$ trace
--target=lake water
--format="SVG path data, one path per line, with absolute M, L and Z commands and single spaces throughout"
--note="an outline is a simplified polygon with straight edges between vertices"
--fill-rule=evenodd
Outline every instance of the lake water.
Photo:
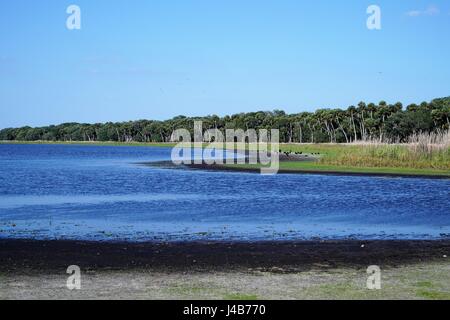
M 450 237 L 450 180 L 330 176 L 324 175 L 286 175 L 266 176 L 250 173 L 168 169 L 141 165 L 142 162 L 156 162 L 170 159 L 171 148 L 47 145 L 0 145 L 0 238 L 112 240 L 143 241 L 241 240 L 361 239 L 434 239 Z

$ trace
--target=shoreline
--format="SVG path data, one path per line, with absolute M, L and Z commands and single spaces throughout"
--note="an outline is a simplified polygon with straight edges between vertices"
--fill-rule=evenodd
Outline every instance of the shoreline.
M 338 176 L 371 177 L 400 178 L 423 179 L 450 180 L 450 175 L 432 174 L 417 174 L 395 173 L 371 172 L 354 172 L 326 170 L 300 170 L 280 169 L 277 174 L 287 174 L 310 175 L 321 175 Z M 178 166 L 169 161 L 160 161 L 156 162 L 141 162 L 136 164 L 140 165 L 170 169 L 178 169 L 201 170 L 206 171 L 229 172 L 238 172 L 258 174 L 261 172 L 259 167 L 245 167 L 241 165 L 210 165 L 204 164 L 198 165 L 194 164 L 188 165 L 180 165 Z
M 70 265 L 78 265 L 84 270 L 101 271 L 114 270 L 118 271 L 143 270 L 171 273 L 175 272 L 223 272 L 256 270 L 265 272 L 284 273 L 302 272 L 317 268 L 326 270 L 340 268 L 366 268 L 371 265 L 378 265 L 382 267 L 395 267 L 426 262 L 446 262 L 450 253 L 450 240 L 390 240 L 368 241 L 347 240 L 341 241 L 305 241 L 231 242 L 180 242 L 176 243 L 152 242 L 139 243 L 123 242 L 100 242 L 55 240 L 51 241 L 27 240 L 0 240 L 0 273 L 5 274 L 37 274 L 65 270 Z
M 434 174 L 421 174 L 395 173 L 373 172 L 365 172 L 330 170 L 304 170 L 284 169 L 280 169 L 277 174 L 294 174 L 305 175 L 309 174 L 314 175 L 346 176 L 376 177 L 399 178 L 429 179 L 450 180 L 450 175 Z M 221 165 L 188 165 L 189 168 L 199 170 L 224 171 L 224 172 L 231 171 L 235 172 L 260 173 L 260 168 L 223 166 Z
M 389 167 L 383 168 L 372 167 L 368 168 L 360 167 L 342 167 L 336 166 L 336 169 L 320 169 L 318 165 L 316 168 L 312 168 L 304 169 L 300 168 L 286 169 L 281 168 L 278 172 L 280 174 L 305 174 L 324 175 L 347 176 L 364 176 L 402 178 L 416 178 L 439 179 L 450 179 L 450 173 L 435 172 L 431 169 L 423 173 L 423 169 Z M 91 142 L 69 141 L 66 142 L 60 141 L 53 142 L 49 141 L 0 141 L 0 145 L 69 145 L 92 146 L 106 146 L 129 147 L 146 147 L 165 148 L 174 147 L 177 143 L 150 143 L 132 142 L 128 143 L 124 142 Z M 239 166 L 233 167 L 221 165 L 186 165 L 192 169 L 196 169 L 220 171 L 230 171 L 255 173 L 260 172 L 260 167 L 245 167 Z M 280 163 L 301 163 L 303 162 L 316 163 L 310 159 L 306 160 L 295 161 L 281 157 Z M 146 162 L 140 164 L 152 165 L 152 163 Z M 314 146 L 314 144 L 303 144 L 306 146 Z M 282 146 L 291 146 L 291 144 L 282 144 Z M 409 172 L 400 172 L 405 169 Z M 349 146 L 344 143 L 343 146 Z

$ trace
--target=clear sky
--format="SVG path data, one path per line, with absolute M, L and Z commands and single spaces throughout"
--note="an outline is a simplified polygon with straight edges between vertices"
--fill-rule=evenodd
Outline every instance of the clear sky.
M 417 102 L 450 95 L 450 0 L 341 0 L 271 0 L 131 0 L 15 0 L 0 2 L 0 128 L 13 126 L 58 124 L 64 122 L 98 122 L 146 119 L 167 119 L 177 115 L 222 115 L 250 111 L 280 109 L 293 113 L 327 107 L 346 107 L 360 101 Z M 382 12 L 382 27 L 380 31 L 368 30 L 366 8 L 372 4 L 380 5 Z M 76 3 L 81 9 L 81 30 L 66 29 L 67 7 Z

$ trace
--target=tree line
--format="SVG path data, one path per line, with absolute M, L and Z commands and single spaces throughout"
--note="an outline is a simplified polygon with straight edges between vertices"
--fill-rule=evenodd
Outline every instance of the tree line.
M 388 104 L 383 100 L 377 104 L 360 102 L 357 106 L 351 106 L 346 109 L 320 109 L 315 112 L 304 112 L 296 114 L 287 114 L 281 110 L 244 113 L 221 117 L 214 115 L 202 117 L 192 117 L 178 116 L 170 120 L 162 121 L 143 120 L 115 123 L 110 122 L 106 123 L 87 124 L 83 123 L 67 123 L 42 127 L 35 127 L 7 128 L 0 131 L 0 140 L 7 141 L 79 141 L 88 142 L 103 141 L 126 142 L 151 142 L 156 143 L 171 142 L 173 130 L 184 128 L 193 132 L 194 121 L 202 121 L 204 130 L 217 128 L 223 132 L 227 129 L 269 129 L 280 129 L 280 142 L 289 143 L 349 143 L 359 140 L 376 139 L 385 140 L 406 141 L 410 135 L 420 132 L 434 132 L 450 129 L 450 96 L 418 104 L 410 104 L 405 109 L 402 103 Z

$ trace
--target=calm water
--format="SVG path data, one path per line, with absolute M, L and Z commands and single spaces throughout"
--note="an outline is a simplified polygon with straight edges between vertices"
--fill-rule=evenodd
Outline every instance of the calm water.
M 166 169 L 139 165 L 138 163 L 169 160 L 170 148 L 114 147 L 39 145 L 0 145 L 0 238 L 74 239 L 143 241 L 148 240 L 272 240 L 321 238 L 328 239 L 356 238 L 361 239 L 425 239 L 450 237 L 450 180 L 293 175 L 262 176 L 257 174 Z

